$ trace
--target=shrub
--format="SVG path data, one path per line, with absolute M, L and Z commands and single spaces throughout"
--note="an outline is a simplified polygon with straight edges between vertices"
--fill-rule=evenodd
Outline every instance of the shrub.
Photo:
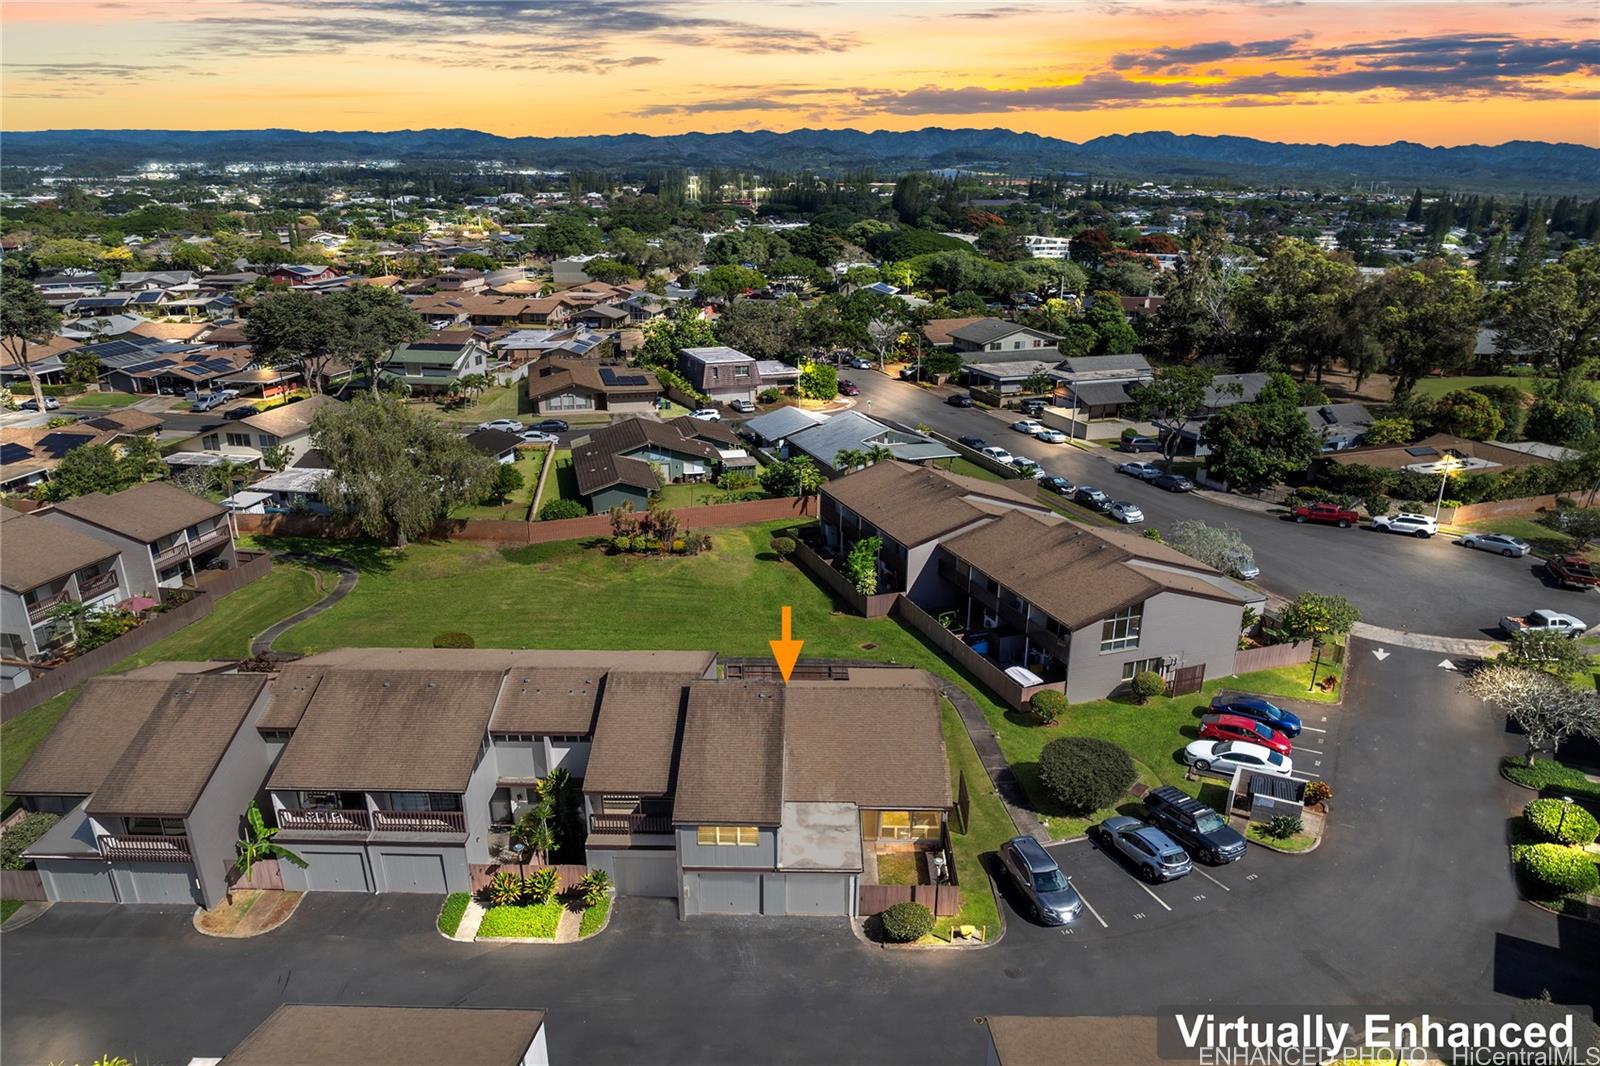
M 457 649 L 470 649 L 475 648 L 475 640 L 469 633 L 454 631 L 449 631 L 436 634 L 432 641 L 432 647 L 436 648 Z
M 930 909 L 924 905 L 913 901 L 906 901 L 892 905 L 880 915 L 880 919 L 885 937 L 889 941 L 895 943 L 910 943 L 920 939 L 933 930 L 934 916 Z
M 576 886 L 577 894 L 585 907 L 596 907 L 609 898 L 612 886 L 611 877 L 603 870 L 590 870 Z
M 557 499 L 546 502 L 540 509 L 537 516 L 540 521 L 550 521 L 582 517 L 587 515 L 588 511 L 579 501 L 568 499 Z
M 599 931 L 606 921 L 611 903 L 611 899 L 609 895 L 600 898 L 596 903 L 586 904 L 586 908 L 581 916 L 579 933 L 579 937 L 587 937 Z
M 671 548 L 672 552 L 677 553 L 683 553 L 686 549 L 687 545 L 685 540 L 681 538 L 677 538 L 672 541 Z
M 559 888 L 559 872 L 551 867 L 544 867 L 535 870 L 526 877 L 523 902 L 537 904 L 547 903 L 554 899 Z
M 1164 694 L 1166 687 L 1165 681 L 1160 674 L 1154 671 L 1145 670 L 1137 672 L 1131 682 L 1131 689 L 1139 703 L 1143 703 L 1152 698 Z
M 503 870 L 494 876 L 485 891 L 488 903 L 496 907 L 506 907 L 516 905 L 522 899 L 524 888 L 522 881 L 517 875 Z
M 1530 889 L 1556 895 L 1592 892 L 1600 883 L 1600 871 L 1582 850 L 1557 843 L 1521 845 L 1513 850 L 1518 869 L 1532 882 Z
M 463 892 L 456 892 L 446 896 L 437 920 L 438 929 L 447 936 L 455 936 L 470 900 L 470 894 Z
M 22 853 L 48 831 L 59 819 L 59 815 L 39 812 L 27 815 L 0 835 L 0 869 L 19 870 L 26 868 L 27 862 L 22 857 Z
M 632 546 L 632 537 L 628 535 L 618 535 L 612 538 L 612 543 L 615 550 L 619 552 L 628 552 Z
M 478 936 L 489 937 L 503 937 L 553 939 L 564 909 L 556 902 L 522 906 L 496 906 L 486 911 Z
M 1532 801 L 1525 806 L 1524 813 L 1530 824 L 1545 838 L 1563 844 L 1587 845 L 1593 843 L 1600 834 L 1600 822 L 1582 805 L 1566 802 L 1558 798 L 1540 798 Z
M 1034 694 L 1029 701 L 1030 711 L 1035 720 L 1042 725 L 1053 725 L 1060 719 L 1067 709 L 1067 701 L 1063 693 L 1051 690 L 1044 690 Z
M 1038 761 L 1041 781 L 1048 793 L 1071 814 L 1086 814 L 1106 807 L 1126 792 L 1136 778 L 1133 762 L 1126 751 L 1114 743 L 1096 737 L 1064 737 L 1050 742 L 1042 750 Z
M 757 398 L 760 403 L 766 404 L 777 403 L 781 398 L 781 393 L 776 387 L 767 387 L 759 392 Z
M 1331 799 L 1333 792 L 1330 785 L 1323 781 L 1310 781 L 1306 786 L 1303 794 L 1304 802 L 1308 805 L 1312 805 L 1326 802 Z
M 796 550 L 796 543 L 793 538 L 785 536 L 778 536 L 771 539 L 770 544 L 771 550 L 782 558 L 787 558 Z
M 1300 816 L 1289 814 L 1281 814 L 1275 816 L 1266 823 L 1262 830 L 1264 834 L 1273 839 L 1286 840 L 1303 831 L 1303 822 Z

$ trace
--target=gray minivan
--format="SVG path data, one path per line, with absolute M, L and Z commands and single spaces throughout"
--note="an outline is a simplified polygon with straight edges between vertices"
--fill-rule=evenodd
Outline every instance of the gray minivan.
M 1029 903 L 1033 917 L 1046 925 L 1062 925 L 1073 921 L 1082 910 L 1083 901 L 1059 866 L 1038 841 L 1029 836 L 1016 836 L 1001 846 L 999 852 L 1001 863 Z

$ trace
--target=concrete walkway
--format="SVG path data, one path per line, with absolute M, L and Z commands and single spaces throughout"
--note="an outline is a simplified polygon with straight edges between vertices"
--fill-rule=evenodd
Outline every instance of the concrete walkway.
M 1027 800 L 1017 779 L 982 711 L 964 689 L 955 683 L 936 677 L 940 693 L 954 705 L 976 750 L 979 758 L 1016 827 L 1046 846 L 1054 842 L 1050 832 L 1027 806 Z M 968 788 L 981 787 L 978 783 L 969 781 Z
M 1372 625 L 1367 623 L 1358 623 L 1351 629 L 1351 636 L 1368 640 L 1381 645 L 1386 644 L 1463 657 L 1487 658 L 1504 648 L 1502 643 L 1485 639 L 1458 638 L 1411 632 Z
M 255 657 L 264 656 L 272 652 L 274 642 L 291 628 L 333 606 L 352 591 L 360 577 L 356 568 L 340 558 L 321 555 L 297 553 L 280 553 L 274 559 L 334 570 L 340 575 L 335 588 L 318 602 L 273 625 L 252 639 L 250 646 L 251 655 Z
M 486 913 L 486 908 L 473 897 L 469 902 L 455 933 L 451 939 L 463 942 L 473 942 L 476 938 L 479 929 Z

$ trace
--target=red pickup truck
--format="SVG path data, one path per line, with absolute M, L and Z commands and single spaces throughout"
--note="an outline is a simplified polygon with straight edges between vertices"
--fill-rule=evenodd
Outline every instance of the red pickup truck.
M 1348 528 L 1359 523 L 1359 516 L 1356 512 L 1328 503 L 1313 503 L 1296 507 L 1292 513 L 1294 520 L 1298 523 L 1314 522 L 1335 525 L 1341 528 Z
M 1551 556 L 1545 563 L 1548 574 L 1563 587 L 1586 590 L 1600 586 L 1600 575 L 1586 557 L 1573 555 Z

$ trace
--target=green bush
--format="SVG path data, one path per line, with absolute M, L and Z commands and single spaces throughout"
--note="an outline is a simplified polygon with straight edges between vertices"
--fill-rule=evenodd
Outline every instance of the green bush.
M 1521 845 L 1513 850 L 1517 867 L 1531 883 L 1530 889 L 1553 896 L 1592 892 L 1600 883 L 1600 870 L 1582 850 L 1557 843 L 1543 843 L 1530 845 Z
M 1131 681 L 1131 691 L 1140 704 L 1152 698 L 1164 694 L 1166 690 L 1166 683 L 1160 674 L 1154 671 L 1145 670 L 1137 672 Z
M 475 648 L 475 640 L 470 634 L 456 631 L 446 631 L 435 635 L 432 641 L 432 647 L 450 649 L 470 649 Z
M 598 902 L 587 905 L 581 916 L 579 933 L 580 937 L 588 937 L 599 931 L 606 921 L 611 903 L 611 897 L 608 895 L 601 898 Z
M 1108 806 L 1125 793 L 1137 777 L 1132 760 L 1126 751 L 1114 743 L 1099 738 L 1078 736 L 1058 738 L 1045 745 L 1039 757 L 1039 776 L 1045 789 L 1068 813 L 1087 814 Z
M 769 404 L 778 402 L 781 398 L 781 394 L 777 388 L 773 387 L 767 387 L 758 393 L 757 399 L 760 403 Z
M 1568 803 L 1559 798 L 1540 798 L 1525 805 L 1524 814 L 1534 829 L 1547 839 L 1564 844 L 1586 845 L 1594 842 L 1600 834 L 1600 822 L 1584 807 L 1576 802 Z
M 478 934 L 482 937 L 503 937 L 553 939 L 564 909 L 560 904 L 552 902 L 523 906 L 511 905 L 490 907 L 486 912 Z
M 83 384 L 53 384 L 41 383 L 40 390 L 45 397 L 59 398 L 79 394 L 85 391 Z M 14 395 L 25 399 L 31 397 L 33 393 L 32 385 L 25 380 L 9 384 L 9 391 Z
M 29 814 L 0 834 L 0 869 L 19 870 L 26 868 L 27 864 L 21 854 L 48 831 L 59 819 L 59 815 L 41 812 Z
M 773 537 L 770 543 L 771 550 L 782 558 L 787 558 L 796 550 L 796 543 L 793 538 L 785 536 Z
M 485 902 L 495 907 L 513 906 L 521 901 L 524 891 L 522 880 L 515 874 L 505 870 L 494 875 L 489 884 L 484 890 Z
M 1544 758 L 1535 760 L 1532 766 L 1528 766 L 1522 757 L 1507 757 L 1502 761 L 1501 772 L 1508 779 L 1525 787 L 1542 791 L 1554 789 L 1576 796 L 1587 796 L 1600 801 L 1600 783 L 1590 781 L 1581 770 L 1553 759 Z
M 611 877 L 603 870 L 590 870 L 575 887 L 580 899 L 587 908 L 595 908 L 609 899 L 612 886 Z
M 455 936 L 470 900 L 470 893 L 458 892 L 449 894 L 444 901 L 437 920 L 438 929 L 447 936 Z
M 1289 814 L 1281 814 L 1273 817 L 1263 827 L 1262 832 L 1269 837 L 1279 840 L 1286 840 L 1303 831 L 1303 821 L 1300 816 Z
M 1052 725 L 1059 721 L 1066 711 L 1068 704 L 1063 693 L 1052 690 L 1042 690 L 1031 697 L 1029 703 L 1030 711 L 1035 721 L 1042 725 Z
M 881 914 L 880 918 L 885 938 L 892 943 L 910 943 L 920 939 L 932 930 L 935 918 L 930 909 L 924 905 L 913 901 L 906 901 L 892 905 Z
M 524 900 L 529 903 L 540 904 L 549 902 L 554 899 L 559 888 L 559 875 L 556 869 L 549 867 L 544 867 L 535 870 L 527 876 Z
M 540 521 L 550 521 L 582 517 L 587 515 L 588 511 L 581 502 L 569 499 L 555 499 L 547 502 L 540 508 L 537 516 Z

